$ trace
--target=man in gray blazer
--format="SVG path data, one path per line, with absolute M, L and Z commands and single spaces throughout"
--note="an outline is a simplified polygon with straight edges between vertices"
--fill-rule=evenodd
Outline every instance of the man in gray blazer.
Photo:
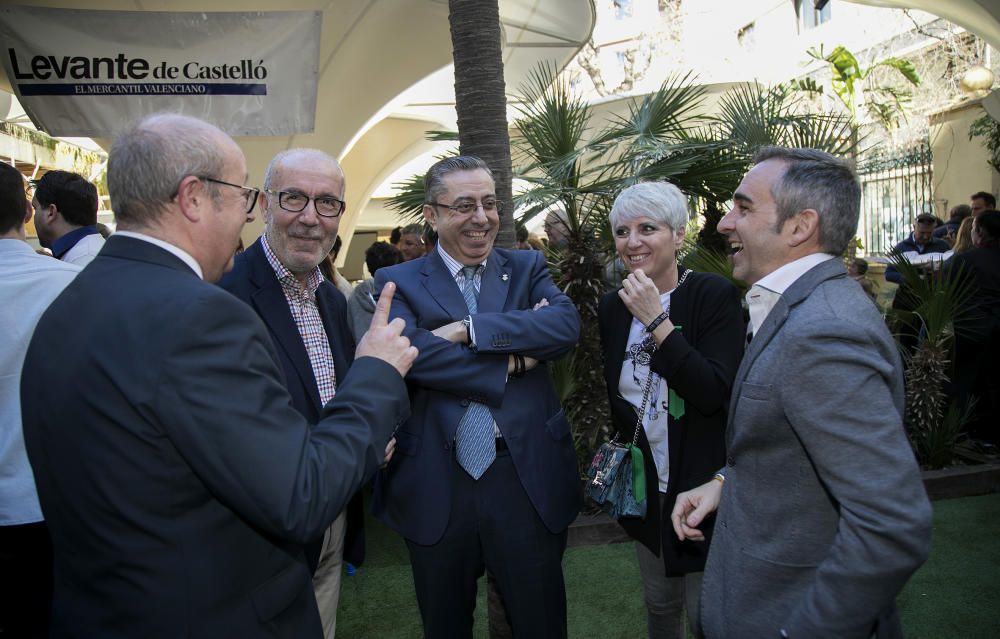
M 707 638 L 860 639 L 903 636 L 893 602 L 908 578 L 926 559 L 930 543 L 931 511 L 917 465 L 902 426 L 904 392 L 900 358 L 885 324 L 859 285 L 848 277 L 838 257 L 856 232 L 861 192 L 854 172 L 840 160 L 819 151 L 763 148 L 733 197 L 734 207 L 718 224 L 733 249 L 734 275 L 753 286 L 747 294 L 752 338 L 736 377 L 729 411 L 727 466 L 710 482 L 678 496 L 671 518 L 679 538 L 702 539 L 698 524 L 719 508 L 702 593 L 702 623 Z

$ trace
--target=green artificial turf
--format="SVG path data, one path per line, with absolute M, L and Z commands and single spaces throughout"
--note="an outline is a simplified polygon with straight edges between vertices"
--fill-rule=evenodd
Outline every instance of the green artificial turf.
M 899 606 L 907 639 L 995 639 L 1000 632 L 1000 494 L 935 502 L 932 550 L 929 561 L 914 575 L 899 598 Z M 570 548 L 564 558 L 570 638 L 633 639 L 645 637 L 645 615 L 634 548 L 631 543 Z M 355 576 L 344 576 L 338 615 L 337 635 L 346 639 L 422 638 L 422 634 L 405 545 L 396 534 L 369 518 L 367 525 L 368 559 Z M 486 639 L 485 584 L 480 580 L 474 637 Z

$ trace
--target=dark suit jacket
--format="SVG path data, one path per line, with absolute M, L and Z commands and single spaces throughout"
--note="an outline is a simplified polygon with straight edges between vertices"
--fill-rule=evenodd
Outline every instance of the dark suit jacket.
M 659 555 L 662 547 L 667 574 L 676 575 L 703 570 L 708 548 L 706 543 L 678 540 L 669 519 L 677 494 L 706 482 L 724 465 L 726 416 L 733 379 L 744 349 L 745 328 L 739 290 L 719 275 L 692 272 L 671 296 L 670 318 L 677 327 L 654 353 L 651 363 L 654 372 L 662 377 L 685 401 L 685 415 L 678 419 L 669 418 L 668 437 L 669 463 L 669 487 L 660 512 L 651 509 L 645 518 L 625 518 L 619 521 L 629 534 Z M 602 297 L 598 312 L 605 365 L 604 372 L 615 427 L 621 441 L 631 441 L 637 420 L 636 409 L 621 396 L 618 387 L 633 317 L 615 290 Z M 659 492 L 658 475 L 644 430 L 639 430 L 639 444 L 644 456 L 647 497 Z M 701 527 L 710 535 L 712 526 L 709 522 Z
M 792 639 L 868 639 L 877 628 L 882 638 L 902 636 L 893 610 L 895 599 L 910 575 L 926 559 L 930 544 L 931 509 L 914 456 L 902 427 L 904 391 L 900 356 L 878 311 L 835 258 L 816 265 L 790 285 L 767 316 L 748 347 L 735 379 L 728 420 L 726 478 L 703 582 L 701 616 L 707 639 L 753 639 L 778 636 L 782 627 Z
M 113 235 L 96 258 L 43 315 L 29 347 L 21 382 L 25 439 L 54 548 L 53 637 L 320 637 L 322 629 L 301 545 L 319 536 L 380 464 L 389 434 L 407 412 L 405 383 L 390 365 L 373 358 L 359 358 L 335 399 L 324 408 L 319 424 L 313 430 L 291 404 L 276 363 L 278 356 L 263 323 L 242 301 L 200 279 L 176 256 L 143 240 Z
M 579 512 L 581 496 L 578 466 L 567 419 L 557 399 L 547 366 L 541 364 L 520 378 L 507 378 L 508 353 L 518 353 L 549 362 L 568 352 L 578 340 L 579 318 L 571 300 L 553 284 L 542 252 L 494 249 L 487 260 L 474 325 L 478 350 L 433 336 L 431 331 L 469 314 L 463 296 L 436 249 L 423 258 L 378 270 L 375 289 L 379 290 L 390 280 L 397 285 L 391 315 L 406 320 L 405 333 L 420 352 L 407 378 L 411 394 L 412 416 L 397 432 L 397 451 L 388 468 L 377 475 L 374 508 L 376 516 L 410 540 L 425 545 L 438 542 L 449 519 L 455 431 L 471 399 L 488 405 L 506 442 L 523 487 L 543 522 L 553 532 L 562 532 Z M 531 308 L 544 297 L 550 305 L 535 312 Z
M 289 309 L 285 295 L 258 239 L 245 251 L 236 257 L 233 269 L 219 281 L 219 285 L 250 305 L 265 324 L 275 344 L 286 384 L 293 405 L 311 425 L 317 423 L 323 407 L 310 361 L 298 329 Z M 325 280 L 316 290 L 316 300 L 333 356 L 337 388 L 345 378 L 354 356 L 355 344 L 347 323 L 346 302 L 343 295 L 333 284 Z M 344 545 L 345 560 L 360 566 L 364 556 L 363 509 L 361 494 L 357 494 L 348 507 L 348 529 Z M 311 568 L 315 570 L 322 544 L 322 535 L 307 547 L 307 556 Z

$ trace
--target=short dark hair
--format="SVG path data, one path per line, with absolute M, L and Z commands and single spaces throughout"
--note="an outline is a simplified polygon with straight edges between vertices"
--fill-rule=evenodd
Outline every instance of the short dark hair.
M 0 162 L 0 233 L 5 234 L 23 225 L 27 207 L 24 176 L 16 169 L 8 164 Z
M 443 180 L 446 175 L 455 172 L 482 169 L 493 179 L 492 172 L 484 161 L 476 156 L 466 155 L 460 155 L 440 160 L 430 167 L 424 177 L 425 203 L 435 203 L 445 190 Z
M 98 198 L 96 187 L 79 174 L 60 170 L 46 172 L 36 183 L 34 197 L 44 207 L 54 204 L 66 222 L 76 226 L 87 226 L 97 224 Z
M 971 195 L 969 200 L 979 199 L 983 199 L 989 209 L 995 209 L 996 205 L 996 199 L 994 195 L 988 192 L 981 191 Z
M 939 221 L 937 217 L 929 213 L 922 213 L 916 216 L 915 223 L 919 225 L 926 225 L 931 224 L 938 227 Z
M 808 209 L 816 210 L 819 216 L 819 247 L 825 252 L 836 255 L 842 254 L 856 233 L 860 211 L 860 187 L 856 174 L 846 162 L 828 153 L 814 149 L 797 149 L 775 146 L 765 146 L 758 151 L 753 160 L 754 165 L 772 159 L 786 163 L 787 167 L 783 174 L 772 186 L 772 193 L 777 209 L 777 219 L 776 228 L 780 230 L 785 222 L 801 210 Z
M 420 223 L 414 223 L 406 226 L 401 229 L 401 237 L 404 235 L 414 235 L 423 236 L 424 229 L 424 225 Z
M 393 245 L 383 241 L 373 243 L 365 252 L 365 262 L 369 272 L 373 277 L 380 268 L 401 263 L 403 259 L 401 251 Z
M 994 247 L 1000 246 L 1000 212 L 991 210 L 983 211 L 975 220 L 975 224 L 983 244 Z
M 953 207 L 950 211 L 949 216 L 949 220 L 959 222 L 970 216 L 972 212 L 971 206 L 964 204 L 960 204 Z
M 401 239 L 402 231 L 402 226 L 398 226 L 393 228 L 390 234 L 390 243 L 394 245 L 399 243 Z

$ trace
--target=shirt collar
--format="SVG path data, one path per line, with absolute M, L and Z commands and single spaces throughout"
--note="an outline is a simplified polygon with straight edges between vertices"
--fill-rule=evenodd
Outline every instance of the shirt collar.
M 274 253 L 269 244 L 266 234 L 261 236 L 261 242 L 267 260 L 274 271 L 277 278 L 282 284 L 293 285 L 296 290 L 302 290 L 302 286 L 295 274 L 288 269 L 277 257 Z M 314 295 L 319 286 L 323 280 L 323 275 L 317 264 L 307 276 L 305 290 L 310 295 Z
M 203 271 L 199 263 L 187 252 L 173 244 L 146 234 L 133 231 L 117 230 L 114 234 L 125 237 L 129 237 L 150 243 L 159 247 L 175 256 L 181 260 L 196 273 L 199 278 L 204 279 Z
M 458 274 L 465 265 L 456 260 L 445 251 L 440 242 L 437 242 L 437 249 L 448 270 L 452 277 L 457 279 Z M 488 260 L 484 260 L 480 265 L 484 270 Z
M 65 234 L 59 238 L 53 241 L 51 248 L 53 256 L 60 259 L 81 240 L 86 236 L 99 233 L 95 225 L 90 225 L 75 229 Z
M 813 267 L 834 257 L 825 253 L 814 253 L 797 259 L 782 266 L 762 278 L 750 288 L 745 297 L 750 317 L 750 324 L 753 334 L 757 333 L 767 317 L 785 291 L 798 279 Z

